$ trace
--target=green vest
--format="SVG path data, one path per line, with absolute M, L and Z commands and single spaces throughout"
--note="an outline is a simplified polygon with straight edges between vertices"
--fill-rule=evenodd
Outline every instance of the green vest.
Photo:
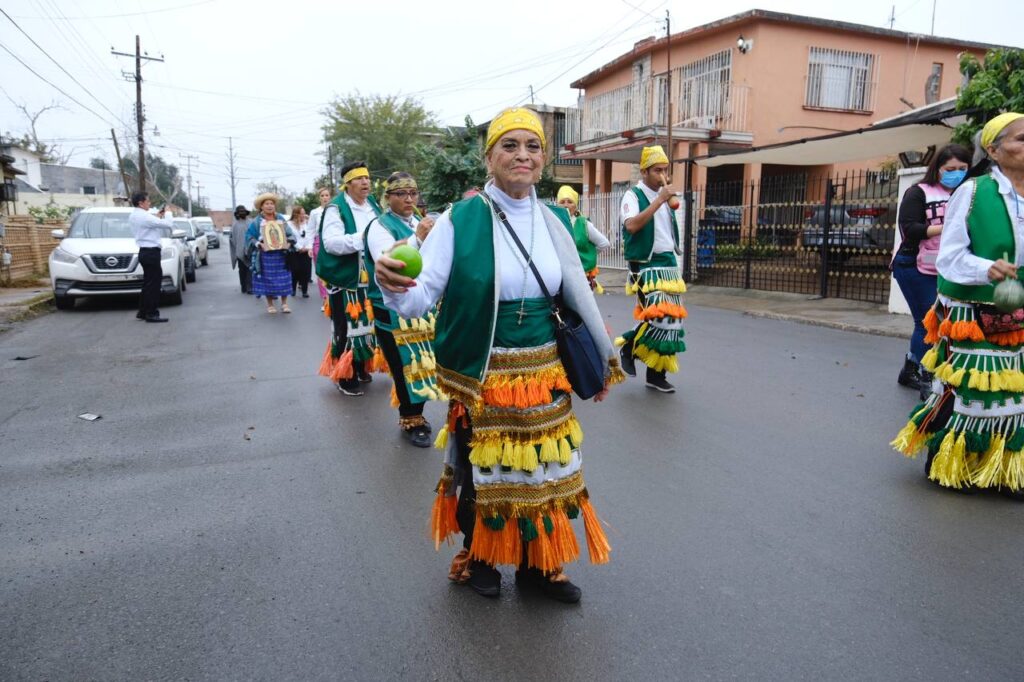
M 991 175 L 985 175 L 975 179 L 975 187 L 967 219 L 967 225 L 970 242 L 970 250 L 976 256 L 994 261 L 1007 256 L 1011 262 L 1015 262 L 1016 254 L 1016 246 L 1013 228 L 1005 203 L 999 191 L 998 184 Z M 946 280 L 939 274 L 937 286 L 939 293 L 961 301 L 969 302 L 992 303 L 995 285 L 961 285 Z
M 316 272 L 317 276 L 331 286 L 352 289 L 357 288 L 359 283 L 359 269 L 360 253 L 356 252 L 350 254 L 338 255 L 328 252 L 324 246 L 322 231 L 327 207 L 325 207 L 321 217 L 318 231 L 321 247 L 316 259 Z M 346 234 L 354 234 L 357 230 L 354 216 L 345 198 L 345 193 L 341 193 L 330 202 L 337 207 L 343 223 Z M 378 217 L 382 213 L 381 209 L 374 197 L 370 195 L 367 199 Z
M 588 219 L 582 215 L 578 215 L 573 223 L 571 232 L 585 272 L 589 272 L 597 267 L 597 250 L 595 245 L 590 241 L 587 227 Z
M 377 221 L 396 241 L 407 239 L 414 235 L 414 231 L 400 218 L 392 212 L 389 209 L 369 224 L 364 234 L 364 240 L 363 257 L 366 270 L 368 274 L 368 282 L 367 297 L 376 305 L 384 307 L 383 297 L 380 289 L 375 280 L 375 264 L 370 253 L 368 242 L 368 236 L 370 228 Z
M 453 257 L 448 282 L 436 320 L 434 348 L 439 383 L 450 396 L 471 407 L 481 400 L 482 384 L 488 364 L 497 322 L 499 292 L 496 277 L 492 210 L 483 197 L 479 195 L 453 204 L 450 215 L 453 226 Z M 547 206 L 569 230 L 571 225 L 567 209 L 558 206 Z M 540 227 L 546 230 L 546 223 L 542 222 Z
M 653 254 L 655 231 L 655 223 L 653 216 L 639 231 L 631 234 L 625 227 L 624 222 L 621 227 L 624 243 L 624 254 L 627 261 L 634 261 L 644 263 L 648 262 Z M 641 213 L 649 207 L 651 203 L 644 192 L 638 185 L 632 188 L 638 200 L 639 209 Z M 678 227 L 674 212 L 670 210 L 673 242 L 674 246 L 678 249 Z

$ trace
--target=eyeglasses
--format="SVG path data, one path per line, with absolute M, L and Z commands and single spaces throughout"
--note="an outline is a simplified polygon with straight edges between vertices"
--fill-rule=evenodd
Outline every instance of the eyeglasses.
M 411 198 L 416 199 L 419 195 L 418 190 L 398 190 L 394 191 L 389 191 L 387 195 L 403 199 L 407 198 Z

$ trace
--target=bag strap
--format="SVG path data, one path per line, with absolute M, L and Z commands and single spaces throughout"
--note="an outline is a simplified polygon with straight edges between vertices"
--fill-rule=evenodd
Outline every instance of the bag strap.
M 533 274 L 541 290 L 551 307 L 552 313 L 560 325 L 564 325 L 560 315 L 560 308 L 548 290 L 544 282 L 542 277 L 528 252 L 520 239 L 510 224 L 504 212 L 488 194 L 489 204 L 521 252 Z

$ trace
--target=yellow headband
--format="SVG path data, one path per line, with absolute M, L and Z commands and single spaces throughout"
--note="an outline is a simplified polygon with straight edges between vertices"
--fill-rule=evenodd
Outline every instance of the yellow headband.
M 988 122 L 983 128 L 980 142 L 982 149 L 987 149 L 1001 132 L 1012 123 L 1019 119 L 1024 118 L 1024 114 L 1012 112 L 1006 112 L 995 117 Z
M 570 199 L 573 203 L 578 205 L 579 201 L 579 195 L 570 185 L 562 185 L 557 192 L 557 201 L 560 202 L 564 199 Z
M 484 153 L 488 153 L 502 135 L 512 130 L 524 130 L 535 133 L 540 139 L 542 147 L 546 149 L 546 139 L 541 121 L 533 111 L 525 108 L 511 108 L 503 111 L 491 121 L 488 129 Z
M 663 164 L 670 164 L 669 160 L 661 145 L 655 145 L 642 148 L 640 164 L 640 169 L 644 170 L 654 165 Z
M 343 176 L 342 181 L 343 186 L 355 179 L 364 177 L 369 178 L 370 176 L 368 169 L 365 167 L 358 167 L 351 170 Z

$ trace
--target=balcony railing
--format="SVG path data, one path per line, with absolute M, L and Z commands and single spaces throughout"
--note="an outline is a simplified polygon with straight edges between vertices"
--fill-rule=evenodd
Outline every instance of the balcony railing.
M 577 143 L 649 126 L 664 126 L 667 119 L 667 77 L 661 75 L 585 99 L 582 103 L 580 126 L 567 126 L 566 134 L 567 143 Z M 740 132 L 747 132 L 747 108 L 749 87 L 729 82 L 699 77 L 685 79 L 673 72 L 672 86 L 674 127 L 679 127 Z

